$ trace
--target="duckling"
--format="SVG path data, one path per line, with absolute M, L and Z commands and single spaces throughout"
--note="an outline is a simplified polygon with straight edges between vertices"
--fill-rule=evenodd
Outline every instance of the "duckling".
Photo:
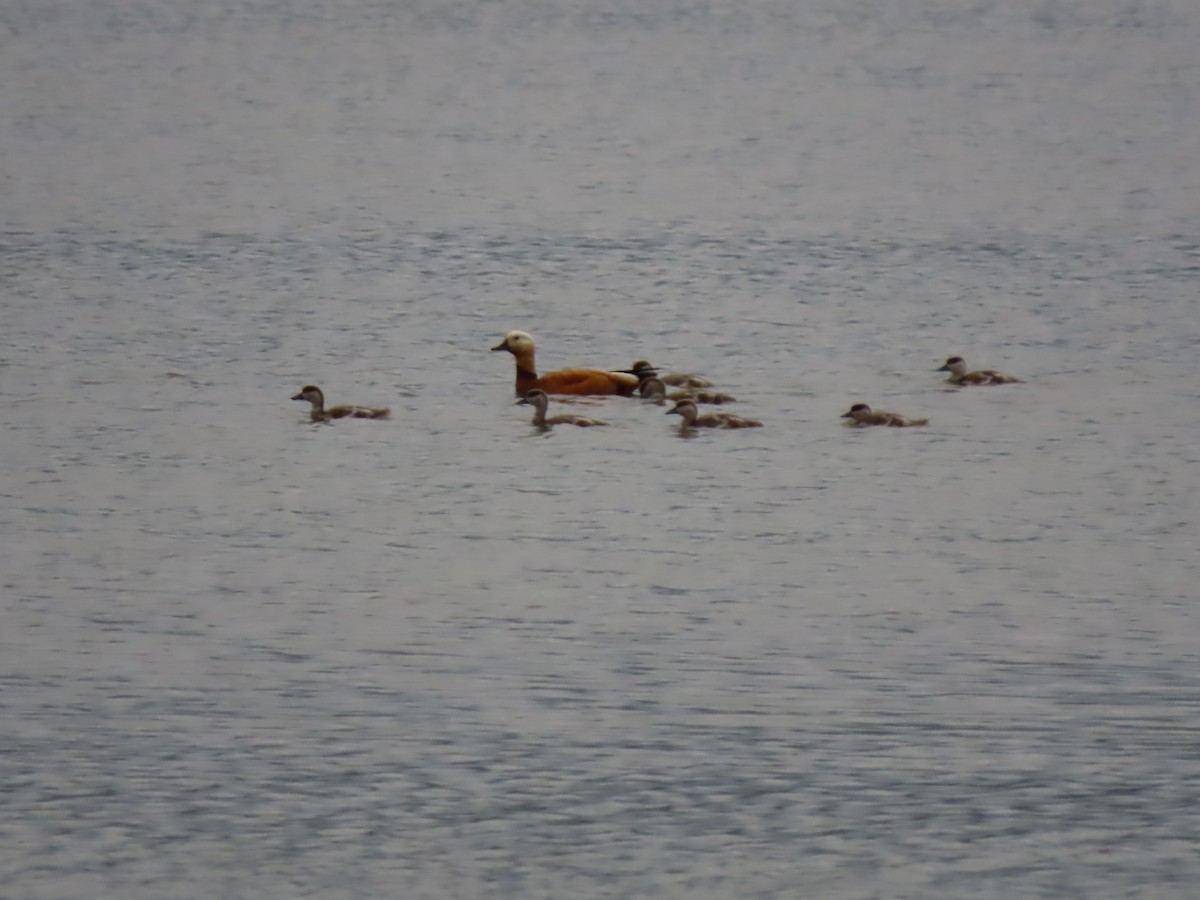
M 695 402 L 689 399 L 681 399 L 666 414 L 680 415 L 683 420 L 680 425 L 680 430 L 685 430 L 695 427 L 706 427 L 727 429 L 763 427 L 763 423 L 757 420 L 745 418 L 728 413 L 711 413 L 700 416 Z
M 652 376 L 643 379 L 639 387 L 639 395 L 644 399 L 662 406 L 667 398 L 673 401 L 690 400 L 698 404 L 719 404 L 735 402 L 736 398 L 731 395 L 712 390 L 701 389 L 678 390 L 667 393 L 665 385 L 660 378 Z
M 629 372 L 612 372 L 594 369 L 570 369 L 551 372 L 539 377 L 536 372 L 535 359 L 535 345 L 532 336 L 523 331 L 510 331 L 499 344 L 491 349 L 495 351 L 506 350 L 515 357 L 516 375 L 515 389 L 517 397 L 525 397 L 530 390 L 539 389 L 549 394 L 598 395 L 611 395 L 632 396 L 637 389 L 639 378 Z
M 547 419 L 546 415 L 549 399 L 548 395 L 541 389 L 534 389 L 527 392 L 524 398 L 518 401 L 517 405 L 532 405 L 535 409 L 535 414 L 531 422 L 535 427 L 546 429 L 553 425 L 564 424 L 572 424 L 580 427 L 603 426 L 608 424 L 603 421 L 573 414 L 562 414 Z
M 946 371 L 951 373 L 947 382 L 956 385 L 992 385 L 1014 383 L 1023 383 L 1023 379 L 1004 373 L 993 370 L 986 370 L 968 371 L 964 359 L 958 355 L 948 358 L 945 364 L 935 371 L 941 372 Z
M 882 411 L 874 412 L 866 403 L 856 403 L 840 418 L 852 419 L 850 423 L 854 427 L 876 425 L 894 427 L 919 427 L 928 425 L 928 419 L 910 419 L 894 413 Z
M 310 417 L 311 421 L 324 423 L 336 419 L 346 417 L 377 419 L 387 418 L 390 414 L 390 408 L 373 408 L 350 405 L 339 405 L 326 410 L 324 406 L 324 395 L 320 388 L 314 385 L 306 385 L 295 395 L 290 399 L 311 402 L 311 408 Z
M 639 360 L 634 362 L 628 372 L 637 376 L 643 380 L 648 377 L 657 377 L 666 385 L 688 388 L 709 388 L 714 386 L 711 381 L 702 377 L 687 373 L 669 373 L 659 374 L 657 368 L 648 361 L 644 360 Z

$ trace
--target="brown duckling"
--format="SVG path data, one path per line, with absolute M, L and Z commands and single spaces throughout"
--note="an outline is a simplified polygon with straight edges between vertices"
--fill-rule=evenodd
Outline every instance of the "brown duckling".
M 713 387 L 713 383 L 707 379 L 693 374 L 673 372 L 664 373 L 660 374 L 655 366 L 646 360 L 639 360 L 634 362 L 628 372 L 637 376 L 643 380 L 650 377 L 657 377 L 665 385 L 688 388 L 708 388 Z
M 969 371 L 963 358 L 959 356 L 953 356 L 948 358 L 945 364 L 935 371 L 941 372 L 945 371 L 951 373 L 947 380 L 949 384 L 960 385 L 993 385 L 1015 383 L 1023 383 L 1023 379 L 1001 372 L 993 370 L 983 370 Z
M 708 389 L 689 389 L 672 391 L 668 393 L 665 385 L 660 378 L 652 376 L 644 378 L 639 388 L 639 394 L 644 399 L 662 406 L 667 399 L 674 401 L 687 399 L 699 404 L 719 404 L 735 402 L 736 398 L 731 395 Z
M 291 400 L 307 401 L 311 403 L 310 419 L 314 422 L 328 422 L 334 419 L 348 417 L 374 419 L 380 419 L 387 418 L 391 411 L 387 408 L 373 408 L 350 405 L 339 405 L 325 410 L 324 403 L 324 395 L 320 388 L 314 385 L 305 385 L 299 393 L 293 396 Z
M 670 410 L 666 414 L 680 415 L 683 420 L 680 426 L 681 430 L 685 430 L 695 427 L 704 427 L 728 429 L 763 427 L 763 423 L 757 420 L 742 417 L 727 413 L 711 413 L 700 416 L 695 402 L 689 399 L 682 399 Z
M 581 427 L 602 426 L 608 425 L 603 421 L 573 414 L 563 414 L 547 418 L 546 414 L 550 398 L 542 389 L 534 389 L 527 392 L 524 398 L 518 401 L 517 405 L 532 405 L 535 409 L 535 414 L 530 423 L 536 427 L 545 429 L 554 425 L 569 424 Z
M 849 424 L 856 426 L 870 426 L 875 425 L 893 427 L 919 427 L 928 425 L 928 419 L 910 419 L 894 413 L 882 411 L 875 412 L 865 403 L 856 403 L 845 413 L 840 417 L 853 420 Z
M 538 377 L 535 362 L 535 342 L 530 334 L 520 331 L 510 331 L 499 344 L 491 349 L 495 351 L 508 350 L 515 358 L 516 375 L 515 390 L 517 396 L 525 397 L 530 390 L 539 389 L 549 394 L 594 395 L 611 395 L 632 396 L 637 388 L 639 379 L 630 372 L 612 372 L 595 369 L 570 369 L 550 372 Z

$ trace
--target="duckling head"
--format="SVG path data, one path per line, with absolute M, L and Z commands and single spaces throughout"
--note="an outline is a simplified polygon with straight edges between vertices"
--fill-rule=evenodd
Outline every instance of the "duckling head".
M 871 414 L 871 408 L 866 403 L 855 403 L 846 413 L 842 414 L 841 418 L 855 418 L 866 415 Z
M 636 376 L 640 379 L 644 379 L 656 376 L 659 370 L 647 360 L 638 360 L 633 363 L 630 369 L 625 371 Z
M 664 383 L 655 376 L 643 378 L 638 388 L 640 396 L 645 399 L 660 402 L 666 399 L 666 388 Z
M 947 359 L 944 365 L 935 371 L 941 372 L 946 371 L 956 374 L 960 374 L 966 370 L 966 365 L 964 359 L 960 356 L 952 356 Z
M 543 409 L 548 405 L 549 399 L 548 395 L 540 389 L 532 389 L 527 392 L 523 398 L 517 401 L 514 405 L 529 405 Z
M 314 385 L 305 385 L 299 392 L 290 399 L 300 401 L 316 402 L 319 401 L 323 402 L 323 394 L 320 388 Z
M 692 401 L 688 399 L 684 399 L 677 402 L 674 407 L 666 412 L 667 415 L 679 415 L 684 419 L 685 423 L 690 424 L 696 420 L 698 413 L 697 405 Z

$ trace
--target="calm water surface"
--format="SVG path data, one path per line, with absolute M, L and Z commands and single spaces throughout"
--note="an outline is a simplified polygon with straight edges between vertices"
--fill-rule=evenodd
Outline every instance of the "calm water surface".
M 781 3 L 414 3 L 48 2 L 0 13 L 0 165 L 7 199 L 0 214 L 0 392 L 9 414 L 0 473 L 1 876 L 11 898 L 145 897 L 1190 898 L 1200 877 L 1199 426 L 1199 12 L 1184 2 Z M 512 327 L 537 335 L 541 368 L 654 362 L 711 376 L 767 428 L 681 437 L 663 408 L 608 398 L 574 404 L 611 427 L 534 432 L 512 395 L 512 358 L 488 350 Z M 392 420 L 312 426 L 290 395 L 310 381 L 335 401 L 392 406 Z M 1025 385 L 953 391 L 932 371 L 952 352 L 1026 377 Z M 927 430 L 845 429 L 838 417 L 855 400 L 933 420 Z

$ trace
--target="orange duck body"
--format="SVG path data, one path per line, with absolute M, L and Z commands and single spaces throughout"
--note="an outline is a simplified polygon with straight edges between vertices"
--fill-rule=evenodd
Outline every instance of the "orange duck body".
M 609 395 L 632 396 L 638 387 L 639 377 L 627 372 L 613 372 L 596 369 L 569 369 L 550 372 L 538 377 L 535 362 L 535 347 L 533 339 L 528 333 L 513 330 L 497 346 L 493 347 L 493 351 L 507 350 L 514 356 L 516 369 L 515 394 L 523 398 L 532 390 L 540 390 L 548 394 L 585 395 Z

